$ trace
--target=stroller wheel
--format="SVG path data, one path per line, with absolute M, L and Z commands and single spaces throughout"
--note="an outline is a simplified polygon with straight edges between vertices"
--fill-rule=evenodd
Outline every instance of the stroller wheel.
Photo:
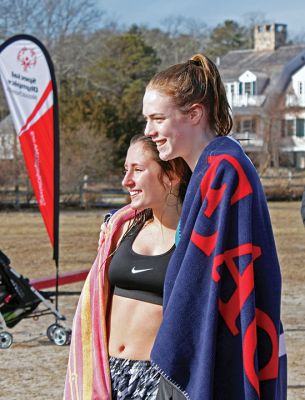
M 55 323 L 53 324 L 52 324 L 47 328 L 47 332 L 46 333 L 48 338 L 52 343 L 54 340 L 54 334 L 55 330 L 59 327 L 61 327 L 61 326 Z
M 53 341 L 56 345 L 61 346 L 65 345 L 70 343 L 71 330 L 70 329 L 66 329 L 60 326 L 59 326 L 54 330 L 53 335 Z
M 9 332 L 3 331 L 4 332 L 0 332 L 0 349 L 6 349 L 10 347 L 13 341 L 13 337 Z

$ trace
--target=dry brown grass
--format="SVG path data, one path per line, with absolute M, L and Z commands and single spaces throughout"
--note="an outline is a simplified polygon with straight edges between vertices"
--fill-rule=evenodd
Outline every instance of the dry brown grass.
M 283 277 L 283 302 L 282 315 L 286 330 L 287 347 L 289 359 L 289 400 L 305 400 L 305 373 L 303 368 L 305 356 L 305 297 L 304 292 L 305 270 L 305 230 L 302 224 L 299 211 L 299 202 L 273 203 L 269 204 Z M 14 335 L 14 343 L 10 349 L 1 351 L 1 399 L 6 400 L 48 399 L 53 400 L 61 399 L 69 347 L 52 346 L 45 335 L 46 328 L 54 321 L 53 317 L 43 317 L 38 321 L 24 320 L 11 331 Z M 50 244 L 39 212 L 1 212 L 0 217 L 0 247 L 11 259 L 11 264 L 19 272 L 31 278 L 52 275 L 55 271 Z M 60 272 L 72 271 L 90 267 L 95 256 L 99 231 L 99 226 L 102 219 L 103 211 L 66 211 L 61 214 L 60 225 Z M 70 327 L 77 300 L 77 296 L 60 298 L 60 309 L 67 317 L 67 325 Z M 67 290 L 78 290 L 82 284 L 75 284 L 63 288 Z

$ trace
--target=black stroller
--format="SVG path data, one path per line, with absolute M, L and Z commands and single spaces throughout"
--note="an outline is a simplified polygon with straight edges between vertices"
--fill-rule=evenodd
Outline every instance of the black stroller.
M 58 312 L 52 303 L 52 298 L 55 294 L 55 292 L 38 291 L 31 285 L 28 279 L 17 273 L 14 269 L 10 267 L 10 260 L 0 249 L 0 349 L 9 348 L 13 341 L 13 335 L 6 330 L 13 327 L 25 318 L 36 318 L 40 316 L 53 314 L 56 318 L 56 322 L 47 328 L 47 335 L 50 341 L 60 346 L 70 343 L 71 330 L 57 323 L 58 320 L 63 321 L 67 318 Z M 44 308 L 38 308 L 39 304 L 43 304 Z

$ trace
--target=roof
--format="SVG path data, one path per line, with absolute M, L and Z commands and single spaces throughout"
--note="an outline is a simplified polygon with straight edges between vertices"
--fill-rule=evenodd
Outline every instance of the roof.
M 269 77 L 271 78 L 279 74 L 282 70 L 284 65 L 300 53 L 305 51 L 305 44 L 303 45 L 290 45 L 282 46 L 275 50 L 257 51 L 253 49 L 245 50 L 237 50 L 229 52 L 220 59 L 220 63 L 218 67 L 223 80 L 226 81 L 234 79 L 237 80 L 239 76 L 248 70 L 257 75 L 263 75 L 263 78 Z

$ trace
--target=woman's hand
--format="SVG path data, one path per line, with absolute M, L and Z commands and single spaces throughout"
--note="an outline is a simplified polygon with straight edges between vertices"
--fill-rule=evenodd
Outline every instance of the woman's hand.
M 98 244 L 98 249 L 99 249 L 104 239 L 106 232 L 107 228 L 107 224 L 108 223 L 104 222 L 101 224 L 100 231 L 100 232 Z

